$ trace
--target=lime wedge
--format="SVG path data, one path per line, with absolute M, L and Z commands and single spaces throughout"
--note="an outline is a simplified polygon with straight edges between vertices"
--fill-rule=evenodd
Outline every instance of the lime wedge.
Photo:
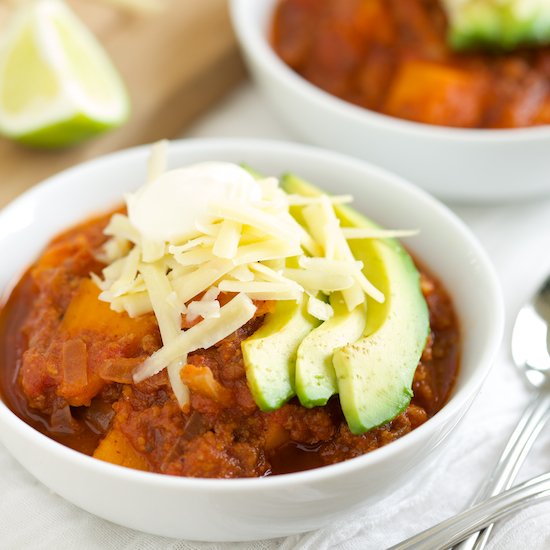
M 62 0 L 32 0 L 26 2 L 16 11 L 4 30 L 0 46 L 0 133 L 7 137 L 31 146 L 50 148 L 69 146 L 107 130 L 119 126 L 127 119 L 129 112 L 129 100 L 122 81 L 107 55 L 95 38 Z

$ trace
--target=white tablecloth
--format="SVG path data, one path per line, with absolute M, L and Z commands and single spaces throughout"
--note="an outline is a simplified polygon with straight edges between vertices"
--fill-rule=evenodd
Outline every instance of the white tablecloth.
M 159 538 L 130 530 L 97 518 L 77 508 L 51 492 L 20 467 L 0 444 L 0 549 L 134 549 L 143 550 L 166 548 L 177 550 L 206 549 L 289 550 L 295 548 L 318 550 L 333 548 L 351 550 L 382 549 L 465 508 L 483 477 L 493 465 L 505 441 L 529 398 L 529 393 L 512 365 L 508 345 L 512 321 L 521 304 L 550 269 L 550 199 L 528 203 L 487 207 L 459 207 L 454 209 L 471 227 L 486 248 L 495 265 L 503 287 L 507 317 L 504 341 L 499 358 L 481 393 L 454 438 L 454 443 L 429 477 L 423 480 L 416 479 L 379 504 L 358 515 L 319 531 L 286 539 L 236 544 L 205 544 Z M 275 119 L 251 84 L 245 84 L 187 133 L 186 137 L 248 136 L 281 139 L 297 139 Z M 550 549 L 550 505 L 541 504 L 530 508 L 499 525 L 490 544 L 491 550 Z M 550 469 L 550 425 L 539 438 L 521 473 L 522 480 Z

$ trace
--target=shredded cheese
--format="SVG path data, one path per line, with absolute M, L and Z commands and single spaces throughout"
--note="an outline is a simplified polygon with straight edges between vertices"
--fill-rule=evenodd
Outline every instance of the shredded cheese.
M 159 265 L 153 264 L 148 265 L 142 264 L 140 268 L 147 290 L 159 327 L 163 343 L 163 345 L 175 339 L 181 330 L 181 313 L 174 307 L 173 302 L 170 298 L 173 292 L 170 282 L 166 276 L 164 268 Z
M 188 354 L 199 349 L 207 349 L 223 339 L 241 327 L 253 317 L 256 308 L 250 298 L 243 294 L 239 294 L 220 309 L 220 317 L 215 319 L 207 319 L 180 333 L 176 339 L 165 345 L 148 358 L 135 372 L 133 378 L 136 383 L 140 382 L 164 369 L 172 362 L 178 360 L 184 363 Z
M 174 254 L 174 258 L 180 265 L 185 266 L 196 266 L 207 262 L 212 259 L 213 255 L 212 249 L 209 248 L 196 247 L 188 251 Z
M 307 197 L 285 194 L 274 177 L 254 180 L 239 167 L 225 163 L 206 163 L 166 173 L 166 143 L 162 142 L 154 146 L 149 163 L 147 183 L 134 194 L 127 196 L 128 215 L 114 214 L 105 230 L 108 238 L 100 257 L 108 263 L 101 276 L 91 276 L 101 291 L 100 299 L 110 302 L 112 310 L 128 313 L 132 317 L 154 312 L 162 338 L 162 347 L 135 370 L 134 381 L 138 383 L 166 368 L 175 397 L 183 409 L 189 405 L 189 392 L 180 375 L 188 354 L 198 349 L 210 347 L 240 328 L 252 318 L 257 309 L 251 300 L 302 300 L 307 293 L 307 313 L 322 321 L 332 318 L 333 310 L 327 298 L 334 292 L 340 292 L 349 312 L 366 301 L 366 296 L 383 303 L 385 296 L 364 276 L 362 263 L 355 260 L 347 239 L 400 237 L 414 235 L 415 231 L 372 229 L 342 228 L 333 206 L 351 202 L 350 195 Z M 171 196 L 162 186 L 177 190 L 176 199 L 185 201 L 185 220 L 178 213 L 178 204 L 161 202 L 170 200 Z M 221 308 L 219 293 L 237 294 Z M 155 217 L 148 219 L 147 201 L 154 200 Z M 182 315 L 192 327 L 183 330 Z M 177 229 L 167 223 L 167 218 L 176 220 Z M 211 176 L 215 189 L 206 187 Z M 194 192 L 184 191 L 194 189 L 194 176 L 198 184 Z M 178 188 L 179 176 L 184 187 Z
M 140 237 L 138 232 L 132 225 L 128 217 L 118 213 L 115 213 L 111 218 L 109 223 L 105 229 L 103 234 L 110 236 L 114 236 L 121 240 L 127 240 L 135 244 L 140 243 Z
M 234 265 L 251 264 L 258 262 L 262 262 L 268 260 L 275 260 L 281 258 L 286 258 L 300 255 L 302 252 L 301 246 L 289 242 L 272 239 L 261 242 L 245 245 L 240 247 L 236 255 L 233 259 Z
M 308 197 L 300 195 L 289 194 L 288 199 L 289 204 L 293 206 L 301 206 L 319 203 L 321 201 L 320 197 Z M 353 197 L 350 195 L 338 195 L 340 196 L 333 195 L 328 198 L 331 204 L 347 204 L 353 202 Z
M 299 266 L 306 270 L 319 270 L 327 273 L 347 275 L 355 276 L 358 271 L 360 272 L 363 268 L 363 263 L 358 261 L 349 261 L 320 258 L 313 258 L 304 256 L 299 258 Z
M 181 254 L 197 247 L 202 246 L 210 246 L 214 245 L 215 240 L 210 236 L 203 236 L 188 240 L 186 243 L 179 245 L 169 245 L 168 248 L 169 253 L 174 255 Z
M 186 309 L 187 313 L 186 317 L 188 322 L 192 322 L 200 316 L 204 319 L 213 318 L 220 318 L 220 304 L 217 299 L 220 293 L 220 289 L 212 286 L 203 296 L 199 301 L 191 301 Z
M 259 208 L 253 206 L 240 203 L 233 203 L 229 202 L 223 204 L 219 203 L 211 204 L 211 212 L 222 219 L 231 221 L 250 226 L 257 229 L 261 232 L 273 237 L 278 240 L 285 240 L 296 241 L 296 235 L 289 223 L 282 222 L 280 218 Z
M 331 318 L 334 314 L 333 308 L 330 304 L 325 302 L 310 294 L 308 298 L 307 306 L 307 310 L 309 314 L 318 319 L 322 321 L 325 321 Z
M 183 410 L 187 409 L 189 405 L 190 397 L 188 388 L 181 379 L 181 370 L 185 362 L 176 360 L 168 365 L 167 370 L 170 384 L 180 406 Z
M 219 232 L 212 250 L 212 255 L 222 258 L 230 259 L 234 258 L 237 252 L 242 231 L 242 224 L 226 219 L 221 224 Z
M 310 291 L 322 291 L 326 293 L 347 289 L 351 287 L 354 283 L 354 278 L 349 275 L 328 272 L 321 270 L 306 270 L 294 268 L 288 268 L 284 270 L 284 275 L 291 279 Z
M 227 292 L 243 292 L 254 299 L 263 300 L 275 300 L 279 299 L 291 300 L 295 300 L 299 299 L 302 293 L 302 289 L 297 286 L 279 282 L 256 281 L 246 282 L 224 280 L 219 283 L 220 290 Z M 279 298 L 278 295 L 284 296 L 284 298 Z
M 232 262 L 225 260 L 215 259 L 202 265 L 195 271 L 173 281 L 172 285 L 181 303 L 185 303 L 192 299 L 203 291 L 214 285 L 218 280 L 232 270 L 233 266 Z
M 137 275 L 141 252 L 139 248 L 135 247 L 129 253 L 121 263 L 121 274 L 113 283 L 110 288 L 110 292 L 113 297 L 118 297 L 128 292 L 131 288 Z
M 345 303 L 348 311 L 352 311 L 358 306 L 366 301 L 365 295 L 362 289 L 358 284 L 354 284 L 353 286 L 347 289 L 342 290 L 341 293 Z
M 199 301 L 193 301 L 188 305 L 186 318 L 188 322 L 192 322 L 196 319 L 200 317 L 204 319 L 216 318 L 220 318 L 220 306 L 219 301 L 215 300 L 205 301 L 201 300 Z
M 132 294 L 116 298 L 111 301 L 111 307 L 114 311 L 121 312 L 127 312 L 130 317 L 134 318 L 152 312 L 153 310 L 150 298 L 147 292 L 141 292 L 143 293 Z
M 354 239 L 375 239 L 396 238 L 400 238 L 414 236 L 418 234 L 420 230 L 396 230 L 359 228 L 342 228 L 342 233 L 347 240 Z
M 254 274 L 251 270 L 247 265 L 241 265 L 234 268 L 229 274 L 230 277 L 238 281 L 244 282 L 249 281 L 254 281 Z M 262 264 L 257 264 L 260 265 Z

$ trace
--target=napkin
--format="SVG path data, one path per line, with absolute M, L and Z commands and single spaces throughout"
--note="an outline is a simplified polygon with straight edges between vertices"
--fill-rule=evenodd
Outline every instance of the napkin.
M 503 289 L 507 319 L 503 344 L 492 371 L 472 407 L 453 435 L 448 449 L 427 475 L 414 476 L 385 500 L 317 531 L 285 538 L 245 543 L 200 543 L 156 537 L 118 526 L 84 512 L 51 492 L 20 467 L 0 444 L 0 546 L 3 550 L 22 549 L 54 549 L 150 550 L 161 548 L 177 550 L 289 550 L 297 548 L 307 550 L 382 550 L 468 507 L 477 489 L 493 467 L 506 441 L 532 394 L 513 365 L 509 350 L 510 332 L 516 312 L 550 270 L 550 199 L 528 202 L 496 206 L 458 207 L 454 210 L 471 228 L 481 241 L 495 265 Z M 187 135 L 202 137 L 231 135 L 296 139 L 272 116 L 252 85 L 245 85 Z M 488 547 L 491 550 L 547 550 L 550 546 L 550 504 L 543 503 L 529 508 L 498 523 Z M 550 470 L 550 424 L 539 437 L 521 472 L 519 481 Z

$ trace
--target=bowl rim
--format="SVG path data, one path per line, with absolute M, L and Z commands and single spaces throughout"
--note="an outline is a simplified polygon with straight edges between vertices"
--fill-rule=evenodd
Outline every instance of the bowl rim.
M 243 138 L 202 138 L 173 140 L 169 145 L 168 158 L 196 150 L 241 151 L 263 152 L 283 157 L 288 154 L 311 159 L 318 158 L 364 172 L 368 176 L 380 177 L 395 189 L 406 193 L 427 207 L 444 216 L 446 221 L 467 245 L 471 255 L 477 259 L 480 270 L 484 275 L 489 293 L 487 297 L 493 309 L 493 324 L 488 327 L 483 349 L 476 360 L 476 367 L 460 389 L 455 391 L 441 410 L 428 421 L 392 443 L 369 453 L 338 463 L 304 471 L 257 478 L 212 479 L 183 477 L 140 471 L 104 462 L 64 446 L 31 427 L 10 410 L 0 397 L 0 426 L 6 425 L 28 441 L 59 459 L 71 461 L 75 467 L 85 468 L 97 474 L 141 484 L 174 489 L 218 491 L 222 492 L 243 491 L 255 491 L 261 489 L 279 489 L 301 484 L 329 481 L 390 459 L 404 448 L 411 447 L 434 432 L 450 418 L 459 416 L 479 391 L 492 366 L 499 349 L 504 327 L 504 308 L 500 284 L 489 258 L 472 232 L 450 209 L 427 193 L 399 176 L 369 163 L 343 154 L 308 145 L 284 141 Z M 56 174 L 23 193 L 0 211 L 0 220 L 56 188 L 62 188 L 85 173 L 105 170 L 122 162 L 140 163 L 148 157 L 150 146 L 144 145 L 98 157 Z M 4 303 L 11 289 L 8 283 L 5 289 L 0 289 L 0 304 Z M 4 432 L 3 428 L 0 432 L 0 442 Z
M 331 94 L 311 83 L 287 66 L 276 54 L 269 43 L 268 37 L 262 32 L 251 7 L 261 2 L 272 6 L 278 0 L 230 0 L 230 13 L 235 31 L 245 53 L 256 60 L 263 69 L 271 73 L 273 78 L 282 82 L 286 87 L 306 101 L 312 103 L 336 116 L 342 117 L 354 124 L 366 124 L 382 130 L 405 134 L 411 137 L 436 139 L 452 142 L 472 141 L 478 143 L 538 141 L 537 140 L 550 139 L 550 124 L 529 127 L 496 129 L 492 128 L 461 128 L 435 125 L 398 118 L 355 105 Z

